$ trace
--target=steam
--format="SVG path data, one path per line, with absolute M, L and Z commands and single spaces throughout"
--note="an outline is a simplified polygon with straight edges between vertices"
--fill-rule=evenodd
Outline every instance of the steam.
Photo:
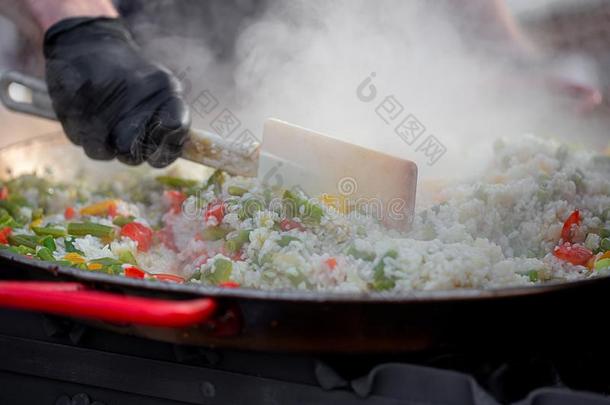
M 149 47 L 158 56 L 161 51 L 167 62 L 186 79 L 191 98 L 206 88 L 213 93 L 221 107 L 230 109 L 245 127 L 260 137 L 264 120 L 269 117 L 275 117 L 369 147 L 413 160 L 419 165 L 420 179 L 462 177 L 476 173 L 491 156 L 491 146 L 495 139 L 531 133 L 599 147 L 605 144 L 598 135 L 604 132 L 601 122 L 574 114 L 561 99 L 539 80 L 546 66 L 539 60 L 513 63 L 510 58 L 512 51 L 488 39 L 475 40 L 458 29 L 450 9 L 416 1 L 299 1 L 271 2 L 263 14 L 241 24 L 233 60 L 218 60 L 210 48 L 201 46 L 202 42 L 187 42 L 166 37 L 151 42 Z M 393 131 L 400 119 L 389 124 L 376 114 L 375 109 L 386 96 L 392 96 L 405 108 L 402 117 L 411 114 L 426 127 L 424 137 L 432 134 L 446 149 L 446 153 L 431 166 L 427 157 Z M 357 95 L 357 89 L 370 75 L 378 96 L 373 102 L 364 102 Z M 194 124 L 206 128 L 214 117 L 194 114 Z M 476 25 L 478 21 L 470 20 L 465 25 Z

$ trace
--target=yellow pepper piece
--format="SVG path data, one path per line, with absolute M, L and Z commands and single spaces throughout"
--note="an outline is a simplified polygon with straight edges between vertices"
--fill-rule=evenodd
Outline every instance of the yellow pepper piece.
M 335 208 L 339 213 L 345 214 L 349 212 L 349 202 L 346 196 L 341 195 L 337 195 L 321 194 L 320 200 L 324 205 Z
M 69 253 L 67 253 L 64 257 L 65 260 L 69 261 L 73 264 L 79 264 L 84 263 L 86 262 L 85 258 L 78 254 L 73 252 Z
M 42 219 L 39 219 L 32 221 L 30 225 L 30 229 L 37 227 L 40 227 L 42 224 Z
M 610 258 L 610 251 L 607 251 L 601 255 L 596 259 L 599 260 Z
M 84 207 L 80 210 L 80 214 L 84 216 L 104 216 L 108 215 L 110 211 L 115 210 L 116 212 L 116 207 L 118 201 L 113 199 L 109 199 Z
M 103 265 L 100 263 L 89 263 L 87 266 L 88 269 L 94 271 L 103 269 Z

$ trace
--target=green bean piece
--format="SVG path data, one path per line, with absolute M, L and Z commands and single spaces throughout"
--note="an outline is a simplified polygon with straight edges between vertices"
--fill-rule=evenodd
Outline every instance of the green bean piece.
M 186 188 L 198 186 L 199 182 L 195 180 L 169 176 L 156 176 L 156 181 L 165 186 L 176 188 Z
M 12 246 L 8 249 L 13 253 L 15 253 L 21 255 L 32 255 L 32 256 L 36 254 L 36 250 L 29 247 L 27 246 L 22 245 L 18 246 Z
M 214 284 L 218 284 L 229 280 L 232 272 L 232 263 L 230 260 L 219 258 L 215 260 L 213 265 L 212 272 L 207 275 L 206 279 Z
M 94 263 L 103 265 L 104 266 L 108 266 L 117 265 L 121 266 L 123 263 L 119 260 L 113 258 L 107 257 L 103 258 L 102 258 L 91 260 L 90 263 Z
M 67 236 L 67 233 L 65 229 L 47 226 L 45 227 L 33 227 L 31 228 L 33 232 L 37 235 L 42 236 L 51 236 L 55 238 L 63 237 Z
M 320 224 L 322 216 L 325 214 L 322 208 L 304 198 L 299 197 L 296 193 L 286 190 L 283 195 L 284 207 L 286 211 L 286 216 L 289 218 L 299 217 L 305 224 L 313 225 Z
M 129 217 L 123 216 L 118 216 L 113 220 L 113 224 L 117 226 L 122 227 L 130 223 L 134 222 L 135 218 L 134 216 L 127 216 Z
M 52 236 L 48 235 L 39 239 L 39 244 L 43 246 L 53 252 L 57 250 L 57 247 L 54 239 Z
M 13 228 L 17 227 L 17 223 L 8 211 L 2 208 L 0 208 L 0 228 L 10 227 Z
M 25 222 L 25 218 L 22 217 L 21 212 L 21 208 L 19 205 L 12 201 L 8 200 L 0 200 L 0 208 L 3 209 L 9 213 L 16 222 L 20 222 L 21 223 Z
M 539 281 L 539 274 L 538 270 L 531 270 L 527 273 L 529 280 L 529 281 L 534 283 L 538 281 Z
M 252 230 L 240 230 L 237 235 L 233 237 L 226 241 L 225 247 L 229 252 L 234 253 L 238 252 L 242 248 L 245 243 L 249 242 L 249 236 Z
M 31 249 L 35 250 L 38 245 L 39 240 L 38 237 L 29 235 L 15 234 L 17 235 L 9 235 L 8 238 L 9 243 L 13 246 L 25 246 Z
M 50 249 L 46 247 L 41 247 L 36 254 L 38 258 L 44 261 L 55 261 L 55 259 Z
M 398 253 L 394 250 L 390 250 L 383 255 L 373 269 L 373 288 L 378 291 L 388 290 L 395 287 L 395 280 L 385 275 L 385 264 L 384 259 L 388 257 L 395 259 L 398 257 Z
M 203 241 L 215 241 L 223 239 L 231 230 L 228 228 L 216 226 L 217 227 L 206 227 L 202 232 L 201 236 Z
M 248 199 L 242 203 L 242 206 L 238 212 L 238 218 L 243 221 L 248 218 L 252 218 L 258 212 L 264 210 L 265 207 L 263 202 L 259 199 L 253 197 Z
M 206 189 L 207 189 L 212 186 L 213 186 L 215 195 L 216 194 L 220 194 L 222 190 L 222 186 L 224 182 L 224 173 L 222 170 L 218 169 L 210 176 L 206 183 Z
M 372 252 L 367 252 L 358 250 L 354 245 L 350 246 L 346 253 L 348 255 L 356 259 L 358 259 L 366 261 L 372 261 L 376 258 L 376 254 Z
M 130 251 L 127 250 L 122 252 L 119 255 L 119 259 L 122 263 L 131 264 L 135 266 L 137 266 L 137 261 L 133 255 Z
M 291 242 L 296 241 L 300 242 L 302 241 L 298 238 L 292 236 L 286 235 L 280 238 L 277 243 L 281 248 L 288 246 Z
M 75 238 L 71 237 L 66 237 L 64 240 L 65 249 L 67 253 L 76 253 L 80 255 L 85 255 L 82 251 L 78 249 L 74 246 Z
M 236 196 L 240 197 L 247 193 L 248 191 L 247 189 L 237 186 L 229 186 L 228 189 L 228 194 L 233 195 L 231 196 Z
M 104 238 L 111 238 L 115 237 L 115 230 L 113 227 L 89 222 L 88 222 L 83 223 L 68 223 L 67 230 L 68 234 L 76 236 L 83 236 L 90 235 L 95 237 Z

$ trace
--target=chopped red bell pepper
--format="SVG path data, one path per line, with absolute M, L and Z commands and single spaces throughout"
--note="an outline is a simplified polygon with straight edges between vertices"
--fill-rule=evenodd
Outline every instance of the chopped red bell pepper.
M 283 219 L 280 223 L 280 229 L 283 231 L 288 231 L 293 229 L 297 229 L 301 231 L 305 231 L 305 230 L 304 226 L 300 223 L 296 221 L 289 219 Z
M 593 256 L 593 252 L 581 245 L 575 244 L 565 243 L 561 245 L 554 248 L 553 254 L 560 259 L 568 262 L 574 265 L 580 265 L 585 266 L 589 260 Z
M 5 185 L 0 188 L 0 200 L 4 200 L 8 199 L 9 195 L 9 191 L 7 185 L 6 187 Z
M 147 273 L 144 271 L 134 266 L 130 266 L 132 267 L 127 267 L 124 271 L 126 277 L 142 279 L 145 278 L 145 277 Z
M 116 203 L 113 202 L 108 205 L 108 214 L 111 218 L 115 218 L 118 214 L 118 209 Z
M 64 215 L 65 219 L 70 220 L 72 219 L 76 216 L 76 212 L 74 208 L 72 207 L 67 207 L 65 210 Z
M 173 213 L 180 213 L 182 210 L 182 206 L 187 197 L 185 193 L 175 190 L 165 190 L 164 195 L 165 199 L 169 202 L 170 206 L 170 211 Z
M 12 228 L 8 227 L 6 227 L 1 230 L 0 231 L 0 244 L 2 244 L 6 245 L 10 242 L 8 242 L 8 238 L 11 234 L 12 232 Z
M 152 244 L 153 234 L 153 230 L 142 224 L 137 222 L 132 222 L 123 226 L 121 230 L 121 235 L 129 238 L 137 242 L 139 251 L 145 252 L 149 250 Z
M 222 282 L 218 284 L 219 287 L 228 288 L 239 288 L 240 286 L 240 284 L 236 282 L 232 281 L 225 281 L 227 282 Z
M 155 235 L 156 240 L 163 244 L 167 248 L 175 252 L 179 252 L 175 242 L 172 229 L 170 226 L 166 226 L 166 227 L 156 232 Z
M 171 274 L 152 274 L 152 277 L 158 280 L 162 281 L 178 283 L 184 283 L 185 279 L 182 277 L 177 275 Z
M 217 224 L 221 223 L 225 215 L 225 204 L 221 201 L 217 201 L 209 204 L 204 215 L 204 220 L 207 222 L 210 218 L 215 217 Z
M 564 243 L 569 242 L 571 243 L 573 238 L 575 229 L 580 223 L 580 215 L 579 210 L 574 210 L 569 216 L 564 223 L 561 234 L 561 239 L 562 237 Z
M 326 265 L 332 270 L 337 266 L 337 260 L 334 258 L 330 258 L 326 260 L 325 261 Z

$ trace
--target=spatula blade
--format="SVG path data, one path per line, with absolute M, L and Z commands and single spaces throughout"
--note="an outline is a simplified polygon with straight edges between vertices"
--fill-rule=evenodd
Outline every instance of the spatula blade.
M 369 149 L 275 119 L 269 119 L 265 122 L 258 171 L 258 179 L 266 186 L 287 188 L 299 187 L 310 196 L 320 199 L 343 211 L 349 205 L 351 212 L 366 211 L 390 227 L 402 230 L 408 229 L 413 215 L 417 178 L 417 167 L 414 162 Z

